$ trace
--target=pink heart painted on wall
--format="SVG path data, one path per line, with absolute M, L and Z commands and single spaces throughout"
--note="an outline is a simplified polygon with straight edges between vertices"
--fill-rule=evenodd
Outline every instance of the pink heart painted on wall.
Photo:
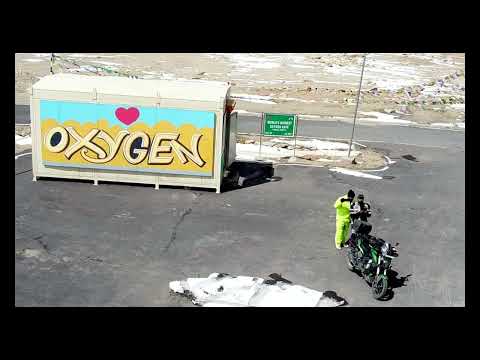
M 138 109 L 134 107 L 131 107 L 127 109 L 121 107 L 116 109 L 115 114 L 118 120 L 125 124 L 125 125 L 129 125 L 136 121 L 138 118 L 140 114 Z

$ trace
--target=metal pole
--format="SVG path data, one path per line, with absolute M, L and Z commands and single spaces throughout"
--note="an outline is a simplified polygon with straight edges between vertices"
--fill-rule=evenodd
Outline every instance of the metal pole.
M 51 53 L 50 64 L 50 74 L 54 74 L 53 69 L 53 65 L 55 58 L 55 57 L 54 53 Z
M 357 95 L 356 105 L 353 124 L 352 131 L 352 133 L 349 145 L 348 157 L 350 157 L 351 147 L 353 139 L 355 126 L 358 108 L 360 95 L 361 91 L 362 82 L 363 78 L 364 70 L 366 58 L 366 54 L 364 54 L 364 57 L 362 67 L 361 76 L 359 85 L 359 89 Z
M 298 119 L 297 115 L 295 115 L 295 128 L 294 126 L 295 131 L 294 146 L 294 158 L 296 158 L 296 147 L 297 135 Z
M 296 158 L 296 142 L 297 138 L 295 134 L 294 143 L 294 158 Z
M 261 160 L 261 155 L 262 139 L 263 128 L 264 118 L 264 114 L 263 112 L 260 118 L 260 140 L 259 153 L 259 157 Z

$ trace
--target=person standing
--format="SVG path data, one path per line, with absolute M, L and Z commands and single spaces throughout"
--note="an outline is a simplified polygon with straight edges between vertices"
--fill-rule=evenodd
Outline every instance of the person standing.
M 359 194 L 357 198 L 357 202 L 352 205 L 352 214 L 351 216 L 353 221 L 357 219 L 367 222 L 369 217 L 371 216 L 371 208 L 370 204 L 364 201 L 364 196 L 363 194 Z
M 336 210 L 336 225 L 335 244 L 337 249 L 341 249 L 345 245 L 349 232 L 349 227 L 351 219 L 350 214 L 351 205 L 354 199 L 355 195 L 354 190 L 349 190 L 347 194 L 340 197 L 335 201 L 334 206 Z

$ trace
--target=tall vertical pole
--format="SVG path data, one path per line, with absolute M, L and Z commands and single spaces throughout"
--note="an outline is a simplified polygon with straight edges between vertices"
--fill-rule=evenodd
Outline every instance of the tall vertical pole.
M 363 62 L 362 67 L 361 76 L 359 85 L 359 89 L 357 95 L 356 105 L 353 124 L 352 131 L 352 133 L 349 145 L 348 157 L 350 157 L 351 147 L 353 139 L 355 126 L 358 108 L 360 95 L 361 91 L 363 77 L 365 64 L 366 60 L 366 54 L 364 54 Z
M 297 134 L 298 121 L 298 117 L 296 114 L 294 120 L 295 121 L 294 126 L 294 132 L 295 136 L 294 141 L 294 158 L 296 158 L 296 150 Z
M 261 160 L 261 155 L 262 139 L 263 131 L 264 117 L 264 113 L 262 113 L 260 119 L 260 140 L 259 153 L 259 157 Z
M 50 74 L 54 74 L 53 69 L 53 65 L 55 60 L 55 56 L 54 53 L 51 53 L 50 62 Z

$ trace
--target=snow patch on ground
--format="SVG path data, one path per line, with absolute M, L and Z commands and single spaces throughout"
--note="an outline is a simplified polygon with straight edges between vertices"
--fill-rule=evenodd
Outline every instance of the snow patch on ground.
M 434 127 L 453 128 L 457 126 L 456 125 L 455 123 L 432 123 L 431 126 Z
M 97 57 L 106 58 L 116 58 L 121 57 L 128 58 L 132 58 L 133 56 L 125 54 L 118 54 L 114 55 L 97 55 Z M 160 62 L 165 62 L 163 61 L 157 61 Z
M 361 118 L 357 120 L 361 121 L 378 122 L 384 123 L 401 124 L 410 124 L 414 123 L 412 121 L 397 119 L 397 115 L 388 114 L 372 111 L 369 112 L 359 112 L 360 114 L 369 116 L 373 116 L 376 118 Z
M 449 105 L 449 107 L 454 109 L 457 110 L 461 110 L 465 111 L 465 104 L 451 104 L 453 105 Z
M 263 84 L 273 84 L 271 85 L 278 84 L 299 84 L 303 82 L 299 81 L 281 80 L 255 80 L 254 83 Z M 231 79 L 234 80 L 238 81 L 242 81 L 245 79 Z
M 361 172 L 347 169 L 335 167 L 336 168 L 330 168 L 330 172 L 331 171 L 348 175 L 365 178 L 374 179 L 382 179 L 382 177 L 374 175 L 368 174 Z
M 75 53 L 73 54 L 68 55 L 68 57 L 79 58 L 96 58 L 100 56 L 98 55 L 82 54 Z
M 465 123 L 434 123 L 430 124 L 431 127 L 444 128 L 465 128 Z
M 253 102 L 258 103 L 267 104 L 271 104 L 275 105 L 276 103 L 270 100 L 273 98 L 270 96 L 255 95 L 245 94 L 231 94 L 231 98 L 236 99 L 243 101 Z
M 297 68 L 312 68 L 313 70 L 314 66 L 306 65 L 291 64 L 288 66 L 292 67 Z
M 298 114 L 298 118 L 313 119 L 321 119 L 324 117 L 317 115 L 304 115 L 300 114 L 299 116 Z
M 317 101 L 313 100 L 304 100 L 302 99 L 289 97 L 273 98 L 270 96 L 259 95 L 241 94 L 233 94 L 229 96 L 233 97 L 232 98 L 244 101 L 254 102 L 262 104 L 271 104 L 273 105 L 277 103 L 272 100 L 294 101 L 296 101 L 306 103 L 313 103 Z
M 15 143 L 18 145 L 24 146 L 25 145 L 30 145 L 32 144 L 32 140 L 30 136 L 23 137 L 18 135 L 15 135 Z
M 97 71 L 98 70 L 94 67 L 90 65 L 80 65 L 82 66 L 78 67 L 67 69 L 67 72 L 80 73 L 89 73 L 93 72 L 96 73 Z
M 262 145 L 260 154 L 260 144 L 246 144 L 236 143 L 236 160 L 253 161 L 260 157 L 268 159 L 279 159 L 283 157 L 288 157 L 293 155 L 293 150 L 290 150 L 282 148 L 276 148 L 269 146 Z
M 312 79 L 311 81 L 315 83 L 335 84 L 346 85 L 358 85 L 358 83 L 348 82 L 342 82 L 332 81 L 316 80 Z
M 233 66 L 237 72 L 246 72 L 252 69 L 272 69 L 280 67 L 280 63 L 271 60 L 277 60 L 279 57 L 265 55 L 259 54 L 220 54 L 224 57 L 230 60 Z
M 238 100 L 249 102 L 256 103 L 264 104 L 275 105 L 276 105 L 276 103 L 272 101 L 267 100 L 255 99 L 242 99 L 244 98 Z
M 314 150 L 341 150 L 348 151 L 349 145 L 345 143 L 339 142 L 334 142 L 315 139 L 301 140 L 297 138 L 296 145 L 301 146 Z M 287 143 L 292 146 L 295 144 L 294 140 L 285 140 L 274 138 L 269 141 L 276 143 Z
M 265 280 L 261 278 L 245 276 L 232 276 L 224 274 L 212 273 L 206 278 L 190 278 L 180 281 L 173 281 L 169 283 L 169 288 L 174 292 L 191 296 L 194 304 L 207 307 L 324 307 L 331 307 L 340 306 L 345 304 L 345 300 L 330 294 L 331 292 L 322 292 L 310 289 L 302 286 L 280 281 L 271 283 L 265 283 Z
M 45 61 L 42 59 L 35 59 L 31 58 L 33 59 L 22 59 L 22 61 L 36 63 Z
M 65 70 L 68 72 L 77 73 L 81 73 L 88 72 L 88 70 L 83 67 L 79 67 L 81 68 L 72 68 Z M 92 71 L 94 71 L 93 69 Z
M 370 83 L 370 85 L 376 85 L 376 87 L 390 91 L 395 91 L 404 87 L 417 85 L 432 77 L 426 74 L 423 75 L 418 72 L 419 67 L 416 65 L 409 65 L 401 64 L 397 61 L 388 60 L 384 60 L 385 54 L 368 54 L 365 66 L 364 79 L 365 83 Z M 362 60 L 360 57 L 356 64 L 344 65 L 332 64 L 323 68 L 325 72 L 345 77 L 360 77 Z M 426 58 L 435 63 L 432 57 Z M 441 65 L 452 66 L 442 62 Z
M 92 63 L 101 64 L 101 65 L 114 66 L 121 66 L 121 64 L 113 62 L 101 61 L 92 61 Z
M 239 109 L 241 110 L 235 110 L 235 112 L 239 113 L 237 114 L 252 115 L 260 115 L 260 113 L 247 111 L 245 110 L 243 110 Z
M 282 98 L 276 98 L 276 100 L 280 100 L 295 101 L 306 103 L 313 103 L 317 101 L 313 100 L 305 100 L 297 98 L 284 97 Z
M 296 142 L 292 139 L 264 138 L 260 151 L 260 143 L 248 144 L 236 143 L 236 160 L 251 161 L 261 158 L 270 160 L 274 162 L 284 158 L 292 158 L 294 153 L 293 148 Z M 340 142 L 327 141 L 315 139 L 303 140 L 297 139 L 296 146 L 304 148 L 295 150 L 295 156 L 300 157 L 308 155 L 340 158 L 336 160 L 332 159 L 318 159 L 324 161 L 337 161 L 347 158 L 348 150 L 348 144 Z M 287 144 L 289 148 L 280 147 L 275 145 L 280 143 Z M 361 152 L 353 150 L 351 156 L 358 156 Z

